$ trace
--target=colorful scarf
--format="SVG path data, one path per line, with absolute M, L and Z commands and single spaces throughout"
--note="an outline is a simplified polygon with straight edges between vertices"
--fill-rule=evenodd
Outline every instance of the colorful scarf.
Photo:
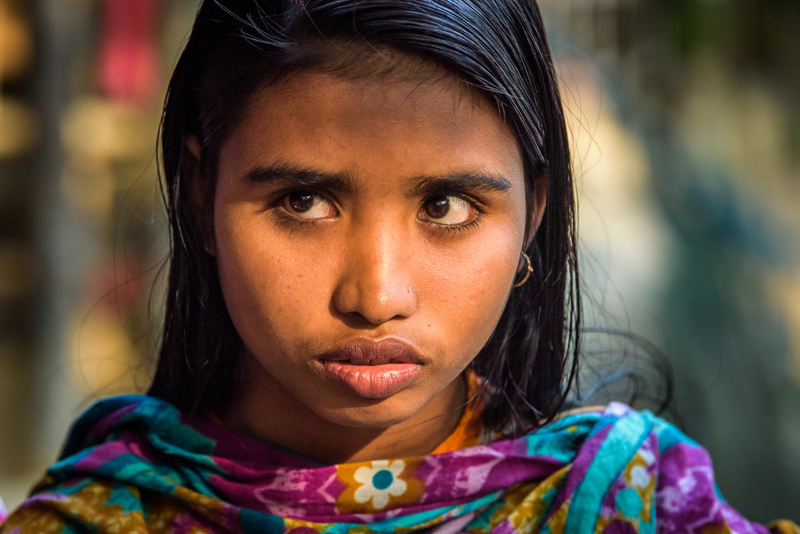
M 774 523 L 771 529 L 746 521 L 722 499 L 715 486 L 708 454 L 674 427 L 648 412 L 637 412 L 622 404 L 610 404 L 607 409 L 567 415 L 520 438 L 508 439 L 428 456 L 324 466 L 263 442 L 239 435 L 207 420 L 188 419 L 168 403 L 146 396 L 123 396 L 99 401 L 76 422 L 61 457 L 23 505 L 0 526 L 0 534 L 64 534 L 90 531 L 97 534 L 152 533 L 194 534 L 224 532 L 247 534 L 278 533 L 379 533 L 421 531 L 443 533 L 668 533 L 733 533 L 800 532 L 791 522 Z

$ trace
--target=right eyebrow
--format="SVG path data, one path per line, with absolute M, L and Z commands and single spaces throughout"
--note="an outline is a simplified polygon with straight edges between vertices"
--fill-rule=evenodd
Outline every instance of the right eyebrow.
M 254 184 L 270 184 L 289 185 L 312 188 L 327 189 L 349 194 L 355 194 L 359 190 L 351 175 L 344 173 L 330 173 L 308 168 L 282 163 L 278 163 L 267 167 L 258 167 L 251 170 L 245 175 L 245 181 Z

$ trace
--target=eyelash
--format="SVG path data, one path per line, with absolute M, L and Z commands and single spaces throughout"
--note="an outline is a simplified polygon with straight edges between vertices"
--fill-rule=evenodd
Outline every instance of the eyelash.
M 278 224 L 297 229 L 308 228 L 312 225 L 322 224 L 325 220 L 309 219 L 303 219 L 293 216 L 284 210 L 282 204 L 283 200 L 289 195 L 296 193 L 307 193 L 319 196 L 326 199 L 330 202 L 328 196 L 312 189 L 300 188 L 279 191 L 273 195 L 267 205 L 267 209 L 275 219 Z
M 420 220 L 420 222 L 430 227 L 433 231 L 442 235 L 454 235 L 453 232 L 458 233 L 464 232 L 465 233 L 476 229 L 481 222 L 485 211 L 481 202 L 473 197 L 462 193 L 449 193 L 445 192 L 436 194 L 435 196 L 441 196 L 441 195 L 457 197 L 469 203 L 476 213 L 474 217 L 468 222 L 456 225 L 446 225 L 438 223 L 432 221 Z M 423 201 L 423 205 L 430 200 L 433 196 L 427 198 Z
M 452 196 L 457 197 L 469 203 L 472 208 L 476 210 L 476 214 L 469 222 L 456 225 L 446 225 L 421 219 L 420 222 L 430 227 L 436 233 L 443 235 L 450 235 L 454 232 L 459 233 L 474 230 L 481 222 L 485 211 L 482 202 L 470 195 L 452 192 L 442 192 L 428 197 L 422 202 L 422 206 L 436 196 Z M 312 189 L 292 189 L 278 192 L 269 203 L 268 208 L 279 224 L 296 228 L 302 228 L 323 223 L 325 219 L 301 219 L 293 216 L 283 209 L 282 202 L 288 195 L 299 192 L 317 195 L 330 201 L 328 196 Z

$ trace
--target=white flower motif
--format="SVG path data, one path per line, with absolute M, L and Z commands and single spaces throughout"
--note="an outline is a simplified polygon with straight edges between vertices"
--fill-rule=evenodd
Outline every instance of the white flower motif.
M 625 404 L 617 402 L 612 402 L 607 405 L 606 410 L 606 414 L 618 417 L 622 417 L 626 415 L 630 410 Z
M 661 507 L 666 511 L 670 513 L 677 513 L 684 501 L 684 495 L 677 489 L 673 487 L 666 487 L 659 493 L 658 497 Z
M 354 498 L 358 503 L 363 504 L 371 500 L 374 509 L 381 510 L 388 504 L 390 495 L 395 497 L 403 495 L 407 488 L 406 482 L 398 478 L 405 468 L 405 463 L 401 460 L 396 460 L 391 463 L 387 460 L 378 460 L 371 462 L 371 467 L 360 467 L 354 474 L 354 479 L 362 485 L 354 492 Z
M 632 484 L 640 488 L 644 488 L 648 486 L 651 480 L 651 476 L 645 467 L 638 465 L 631 469 L 630 475 Z
M 653 453 L 647 450 L 641 449 L 638 452 L 639 456 L 641 456 L 644 461 L 649 465 L 653 464 L 655 460 L 655 457 Z

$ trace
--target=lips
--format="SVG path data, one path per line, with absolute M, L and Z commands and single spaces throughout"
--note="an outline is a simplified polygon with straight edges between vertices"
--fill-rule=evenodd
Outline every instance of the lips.
M 346 362 L 356 365 L 380 365 L 392 363 L 412 363 L 421 364 L 423 359 L 421 355 L 409 345 L 399 340 L 389 338 L 378 341 L 374 341 L 367 339 L 358 339 L 352 340 L 321 356 L 319 360 Z
M 425 360 L 412 346 L 396 339 L 389 338 L 384 340 L 354 339 L 322 355 L 317 359 L 321 362 L 327 376 L 345 386 L 358 396 L 373 399 L 387 398 L 401 391 L 412 384 L 422 369 Z

